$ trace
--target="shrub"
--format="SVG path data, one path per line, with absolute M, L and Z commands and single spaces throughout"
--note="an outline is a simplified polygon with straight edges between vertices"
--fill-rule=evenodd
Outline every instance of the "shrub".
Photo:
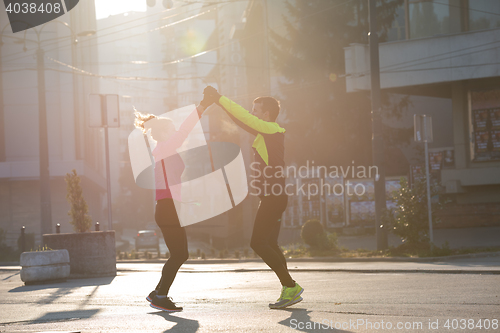
M 306 244 L 310 246 L 314 250 L 331 250 L 338 251 L 337 241 L 337 237 L 335 233 L 327 233 L 319 221 L 315 219 L 307 221 L 303 226 L 301 233 L 301 237 Z
M 302 226 L 301 235 L 302 240 L 308 245 L 312 247 L 318 247 L 318 241 L 321 242 L 324 240 L 322 238 L 326 236 L 324 229 L 319 220 L 315 219 L 311 219 L 313 220 L 309 220 Z
M 385 211 L 383 215 L 383 220 L 394 234 L 402 238 L 408 249 L 415 248 L 421 249 L 429 247 L 429 228 L 427 202 L 427 191 L 425 179 L 417 180 L 411 188 L 406 179 L 401 177 L 400 182 L 401 187 L 399 191 L 395 191 L 393 198 L 397 206 L 393 212 Z M 432 212 L 432 217 L 433 223 L 439 222 L 435 214 L 436 208 L 440 208 L 440 204 L 436 204 Z M 437 184 L 431 184 L 431 196 L 437 194 L 439 190 Z
M 67 214 L 72 217 L 70 223 L 71 223 L 75 232 L 86 232 L 90 230 L 92 224 L 92 220 L 88 214 L 88 206 L 82 194 L 82 189 L 80 185 L 81 180 L 77 173 L 75 169 L 72 169 L 72 174 L 68 173 L 66 174 L 65 179 L 67 186 L 67 195 L 66 197 L 69 202 L 71 206 L 71 210 Z

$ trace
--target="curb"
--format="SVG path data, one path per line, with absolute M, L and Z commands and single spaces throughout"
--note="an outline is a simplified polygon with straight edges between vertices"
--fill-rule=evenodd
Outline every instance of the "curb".
M 500 252 L 482 252 L 480 253 L 468 254 L 448 256 L 436 257 L 415 258 L 409 257 L 363 257 L 359 258 L 323 257 L 295 258 L 287 258 L 287 262 L 366 262 L 433 262 L 454 260 L 463 259 L 483 258 L 500 256 Z M 188 259 L 185 264 L 227 264 L 253 262 L 262 262 L 262 259 L 229 259 Z M 117 260 L 117 263 L 164 263 L 167 259 L 137 259 L 133 260 L 127 259 L 129 260 Z

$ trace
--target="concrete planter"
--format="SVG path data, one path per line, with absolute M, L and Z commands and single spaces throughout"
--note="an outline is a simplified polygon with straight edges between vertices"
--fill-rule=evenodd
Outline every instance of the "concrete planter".
M 43 244 L 52 249 L 65 249 L 69 252 L 70 262 L 70 278 L 76 278 L 91 277 L 116 276 L 116 262 L 115 231 L 99 231 L 97 232 L 74 233 L 62 234 L 47 234 L 43 235 Z
M 42 283 L 55 280 L 64 280 L 70 276 L 70 258 L 67 250 L 52 250 L 50 251 L 22 252 L 20 259 L 20 264 L 22 267 L 20 274 L 21 280 L 27 284 L 33 284 Z

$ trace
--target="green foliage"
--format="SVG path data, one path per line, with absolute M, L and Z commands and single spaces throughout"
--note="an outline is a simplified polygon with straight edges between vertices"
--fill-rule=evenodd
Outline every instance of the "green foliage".
M 302 226 L 301 235 L 302 240 L 314 250 L 338 250 L 337 243 L 337 237 L 335 233 L 330 234 L 326 232 L 320 222 L 316 218 L 308 221 Z
M 371 118 L 370 91 L 363 91 L 346 93 L 346 79 L 340 75 L 345 72 L 345 53 L 344 48 L 353 43 L 368 44 L 368 4 L 367 0 L 337 1 L 326 1 L 308 0 L 298 1 L 288 0 L 286 4 L 286 10 L 283 14 L 284 29 L 270 30 L 270 42 L 271 59 L 274 66 L 286 79 L 280 83 L 280 90 L 283 94 L 282 106 L 286 111 L 286 122 L 288 146 L 292 145 L 295 150 L 288 156 L 300 164 L 311 158 L 323 166 L 331 163 L 334 155 L 336 165 L 350 165 L 353 159 L 359 165 L 371 165 Z M 386 41 L 388 30 L 394 21 L 397 8 L 404 3 L 404 0 L 378 0 L 377 5 L 380 42 Z M 408 97 L 397 97 L 382 91 L 381 98 L 384 116 L 398 118 L 411 103 Z M 410 141 L 413 128 L 394 128 L 384 125 L 384 138 L 388 147 Z
M 39 252 L 48 251 L 52 251 L 54 250 L 50 248 L 46 245 L 42 246 L 38 245 L 39 246 L 34 249 L 31 249 L 30 253 L 31 252 Z
M 82 194 L 82 189 L 80 185 L 81 180 L 77 173 L 75 169 L 73 169 L 71 174 L 69 173 L 66 174 L 65 179 L 67 186 L 67 195 L 66 197 L 69 202 L 71 206 L 71 210 L 67 214 L 72 217 L 70 223 L 71 223 L 75 232 L 85 232 L 90 231 L 92 223 L 91 217 L 87 214 L 88 212 L 88 206 Z
M 403 244 L 405 248 L 410 249 L 412 248 L 422 250 L 429 248 L 429 230 L 427 200 L 427 189 L 425 179 L 417 180 L 411 188 L 406 179 L 401 177 L 400 182 L 401 189 L 395 192 L 393 198 L 397 206 L 394 212 L 385 211 L 383 219 L 393 233 L 401 237 L 406 244 Z M 440 207 L 439 203 L 432 206 L 432 216 L 433 222 L 438 222 L 435 212 Z M 438 185 L 434 183 L 431 186 L 431 197 L 437 194 L 439 190 Z
M 315 219 L 307 221 L 302 227 L 301 233 L 301 237 L 304 243 L 312 247 L 317 247 L 319 242 L 323 242 L 323 238 L 326 238 L 324 229 L 319 220 Z
M 282 249 L 284 256 L 288 258 L 297 257 L 301 257 L 308 256 L 309 254 L 307 248 L 301 243 L 297 244 L 290 244 L 282 247 Z

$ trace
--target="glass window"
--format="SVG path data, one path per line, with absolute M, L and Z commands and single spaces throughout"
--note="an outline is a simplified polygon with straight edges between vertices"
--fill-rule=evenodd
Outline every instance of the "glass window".
M 437 1 L 427 0 L 409 0 L 410 38 L 419 38 L 432 36 L 442 34 L 446 34 L 460 32 L 460 17 L 457 15 L 453 15 L 453 23 L 450 19 L 450 0 L 441 0 Z M 457 1 L 451 1 L 454 3 Z
M 388 31 L 387 36 L 387 41 L 393 41 L 404 40 L 406 39 L 405 16 L 405 8 L 404 3 L 396 9 L 395 17 L 391 27 Z
M 469 30 L 491 29 L 500 27 L 500 0 L 474 0 L 469 2 Z

